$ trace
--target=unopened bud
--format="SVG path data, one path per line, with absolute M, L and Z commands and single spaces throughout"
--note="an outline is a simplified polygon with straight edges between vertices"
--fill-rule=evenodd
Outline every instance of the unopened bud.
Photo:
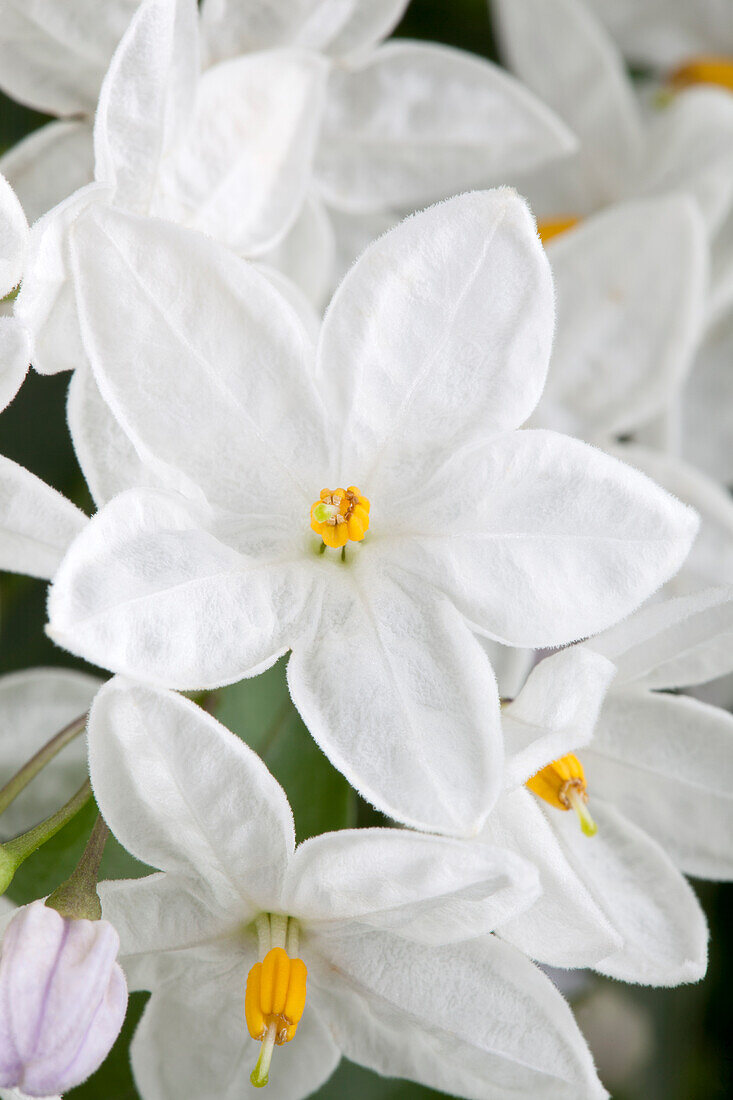
M 17 1088 L 29 1096 L 43 1097 L 67 1091 L 85 1080 L 100 1066 L 118 1035 L 126 1013 L 127 989 L 124 975 L 116 959 L 119 949 L 119 937 L 110 922 L 65 918 L 39 900 L 21 909 L 7 926 L 0 955 L 0 1088 Z

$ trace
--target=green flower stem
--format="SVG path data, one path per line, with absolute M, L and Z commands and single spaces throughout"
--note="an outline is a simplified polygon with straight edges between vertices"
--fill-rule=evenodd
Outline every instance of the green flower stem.
M 86 804 L 92 796 L 91 785 L 88 778 L 74 796 L 58 811 L 28 831 L 0 846 L 0 893 L 4 893 L 12 880 L 14 873 L 25 860 L 63 828 Z
M 110 830 L 103 818 L 99 814 L 78 864 L 71 876 L 55 890 L 46 900 L 46 905 L 54 908 L 65 918 L 100 920 L 102 915 L 101 904 L 96 888 L 99 869 L 105 846 Z
M 13 801 L 38 773 L 68 744 L 73 740 L 84 730 L 88 715 L 84 713 L 70 723 L 50 739 L 0 790 L 0 814 L 4 812 Z

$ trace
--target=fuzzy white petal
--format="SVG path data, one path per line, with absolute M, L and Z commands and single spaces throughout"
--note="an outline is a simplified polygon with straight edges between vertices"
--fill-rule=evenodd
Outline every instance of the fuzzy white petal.
M 321 604 L 312 606 L 310 635 L 294 643 L 287 679 L 295 702 L 316 741 L 342 773 L 370 801 L 392 817 L 412 826 L 453 834 L 470 834 L 482 823 L 500 789 L 503 762 L 496 687 L 487 657 L 453 607 L 442 595 L 391 562 L 383 561 L 373 546 L 342 572 L 340 562 L 323 562 L 329 574 L 322 587 Z
M 99 208 L 75 227 L 73 243 L 79 304 L 85 340 L 99 388 L 141 456 L 153 456 L 203 490 L 210 501 L 239 512 L 281 512 L 293 506 L 303 509 L 304 518 L 321 488 L 326 465 L 320 404 L 307 371 L 313 348 L 297 314 L 257 269 L 204 237 L 168 223 Z
M 266 543 L 259 556 L 245 556 L 205 528 L 209 513 L 175 495 L 143 489 L 124 492 L 98 513 L 70 549 L 49 595 L 49 635 L 59 644 L 95 663 L 152 683 L 184 689 L 220 686 L 267 669 L 289 646 L 312 613 L 314 575 L 308 559 L 286 546 L 282 532 Z
M 103 816 L 123 844 L 138 858 L 165 871 L 198 876 L 211 899 L 226 911 L 238 910 L 243 925 L 262 909 L 277 908 L 286 866 L 294 847 L 294 825 L 285 794 L 255 753 L 197 705 L 172 692 L 159 691 L 117 678 L 104 687 L 95 700 L 89 720 L 89 753 L 92 782 Z
M 549 1100 L 594 1099 L 607 1095 L 595 1076 L 589 1052 L 564 999 L 545 976 L 515 949 L 492 936 L 440 947 L 419 945 L 382 933 L 372 933 L 349 939 L 334 939 L 328 944 L 327 962 L 339 972 L 330 978 L 329 1022 L 344 1055 L 384 1075 L 404 1077 L 469 1100 L 484 1100 L 511 1093 Z
M 553 299 L 549 267 L 526 205 L 509 189 L 465 194 L 409 218 L 368 248 L 344 279 L 326 314 L 319 349 L 317 381 L 331 403 L 332 415 L 343 427 L 341 465 L 370 498 L 377 496 L 375 485 L 387 484 L 397 510 L 413 484 L 457 447 L 495 431 L 516 427 L 528 416 L 540 396 L 549 357 L 553 325 Z
M 536 868 L 506 850 L 398 829 L 358 829 L 325 834 L 306 841 L 297 850 L 289 868 L 282 903 L 283 908 L 310 923 L 344 921 L 390 931 L 417 942 L 437 944 L 453 942 L 485 934 L 534 902 L 540 892 Z
M 509 433 L 460 452 L 445 461 L 434 481 L 403 503 L 403 530 L 424 555 L 420 566 L 449 592 L 465 615 L 489 636 L 511 645 L 533 647 L 557 646 L 599 631 L 630 612 L 678 570 L 688 551 L 697 529 L 697 516 L 643 475 L 597 449 L 566 436 L 537 430 Z M 480 484 L 480 494 L 455 489 Z

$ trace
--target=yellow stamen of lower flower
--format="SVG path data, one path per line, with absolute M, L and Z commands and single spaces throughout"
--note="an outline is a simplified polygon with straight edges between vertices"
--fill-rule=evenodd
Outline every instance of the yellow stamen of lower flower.
M 699 56 L 691 59 L 674 70 L 669 77 L 669 82 L 673 88 L 680 89 L 694 85 L 704 84 L 717 85 L 733 92 L 733 58 L 722 56 Z
M 338 488 L 334 490 L 322 489 L 319 500 L 311 506 L 311 528 L 320 535 L 325 545 L 335 549 L 343 547 L 349 540 L 357 542 L 362 541 L 369 527 L 370 502 L 362 495 L 357 487 L 351 485 L 348 489 Z
M 579 217 L 569 216 L 559 218 L 540 220 L 537 226 L 539 237 L 543 244 L 547 244 L 553 238 L 575 227 L 580 221 Z
M 584 835 L 591 837 L 597 833 L 597 827 L 587 808 L 587 788 L 583 768 L 577 757 L 572 754 L 568 754 L 548 765 L 527 781 L 526 786 L 534 793 L 557 809 L 565 811 L 573 809 L 578 817 Z
M 295 1035 L 305 1007 L 307 969 L 302 959 L 290 957 L 282 946 L 269 949 L 262 962 L 255 963 L 248 975 L 245 996 L 245 1016 L 250 1035 L 263 1044 L 255 1069 L 251 1075 L 251 1082 L 256 1087 L 264 1087 L 268 1082 L 270 1064 L 275 1046 L 291 1041 Z

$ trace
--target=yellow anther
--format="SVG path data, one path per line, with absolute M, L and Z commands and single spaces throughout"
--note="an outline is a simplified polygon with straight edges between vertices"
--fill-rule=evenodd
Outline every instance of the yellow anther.
M 534 793 L 557 809 L 565 811 L 572 809 L 576 812 L 583 832 L 587 836 L 594 836 L 598 829 L 587 808 L 588 797 L 585 776 L 581 763 L 575 755 L 568 754 L 548 765 L 527 781 L 526 786 Z
M 259 1088 L 267 1084 L 270 1064 L 274 1047 L 290 1041 L 295 1035 L 305 1007 L 307 970 L 304 962 L 298 958 L 291 959 L 283 948 L 275 947 L 268 951 L 263 961 L 255 964 L 248 974 L 245 996 L 245 1014 L 248 1030 L 253 1039 L 263 1042 L 263 1047 L 255 1069 L 251 1076 L 252 1084 Z
M 553 238 L 573 228 L 579 223 L 580 219 L 576 217 L 569 216 L 555 219 L 539 220 L 537 227 L 539 236 L 543 244 L 547 244 Z
M 690 60 L 676 69 L 670 74 L 669 82 L 675 89 L 680 89 L 694 85 L 703 84 L 717 85 L 733 92 L 733 58 L 722 56 L 701 56 Z
M 361 541 L 368 530 L 370 503 L 354 485 L 347 489 L 339 488 L 334 490 L 326 489 L 321 491 L 319 500 L 311 506 L 311 528 L 320 535 L 325 545 L 335 549 L 345 546 L 347 541 Z

